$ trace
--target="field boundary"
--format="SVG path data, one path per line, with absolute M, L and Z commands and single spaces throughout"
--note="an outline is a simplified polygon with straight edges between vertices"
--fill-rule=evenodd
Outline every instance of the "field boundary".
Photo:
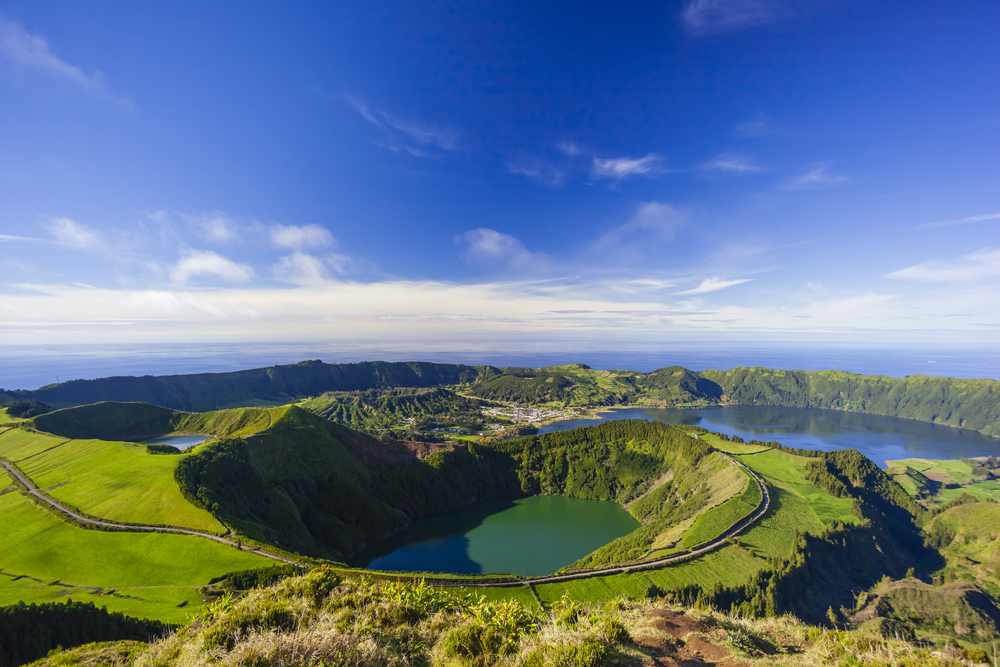
M 31 496 L 78 523 L 98 528 L 126 532 L 152 532 L 188 535 L 207 539 L 274 560 L 294 565 L 303 565 L 298 561 L 258 549 L 245 548 L 240 544 L 216 535 L 179 527 L 120 523 L 107 520 L 90 518 L 68 508 L 49 496 L 41 492 L 28 476 L 6 460 L 0 459 L 0 464 L 11 476 L 17 485 Z

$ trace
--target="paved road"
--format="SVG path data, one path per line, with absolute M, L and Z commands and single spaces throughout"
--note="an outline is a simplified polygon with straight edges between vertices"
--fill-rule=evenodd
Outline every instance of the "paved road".
M 770 497 L 766 486 L 756 474 L 741 462 L 726 456 L 734 463 L 744 469 L 757 483 L 762 493 L 762 502 L 753 513 L 735 524 L 715 541 L 693 550 L 653 561 L 644 562 L 626 566 L 621 566 L 560 575 L 555 575 L 508 582 L 485 584 L 462 582 L 465 587 L 509 587 L 549 583 L 609 575 L 656 568 L 666 565 L 694 558 L 714 550 L 726 544 L 728 539 L 737 535 L 761 518 L 769 508 Z
M 124 524 L 92 519 L 81 515 L 59 504 L 49 497 L 39 492 L 35 486 L 16 468 L 4 461 L 0 461 L 0 465 L 10 474 L 33 496 L 63 514 L 85 524 L 110 528 L 121 531 L 172 533 L 189 535 L 209 539 L 230 546 L 237 547 L 236 543 L 221 537 L 207 533 L 176 527 L 156 526 L 136 524 Z M 301 565 L 297 561 L 265 552 L 260 550 L 244 549 L 248 552 L 277 561 L 295 565 Z
M 715 541 L 690 551 L 669 556 L 661 559 L 629 565 L 558 575 L 494 583 L 480 583 L 464 580 L 456 580 L 452 584 L 467 587 L 511 587 L 567 581 L 651 569 L 691 559 L 712 551 L 726 544 L 728 539 L 739 534 L 761 518 L 769 509 L 770 497 L 766 486 L 758 476 L 743 463 L 727 456 L 735 464 L 743 468 L 757 483 L 762 493 L 762 502 L 752 514 L 740 520 Z M 83 523 L 125 531 L 175 533 L 200 537 L 235 547 L 236 543 L 218 536 L 182 528 L 131 524 L 121 524 L 87 518 L 64 507 L 42 494 L 16 469 L 5 461 L 0 461 L 1 465 L 32 495 L 58 511 Z M 251 553 L 281 562 L 298 565 L 296 561 L 258 550 L 247 549 Z

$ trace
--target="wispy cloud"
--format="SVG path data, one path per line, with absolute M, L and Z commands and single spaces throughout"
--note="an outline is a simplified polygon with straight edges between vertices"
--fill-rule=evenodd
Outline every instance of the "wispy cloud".
M 15 242 L 19 241 L 40 242 L 45 242 L 45 240 L 30 237 L 26 237 L 11 235 L 0 234 L 0 242 Z
M 886 274 L 886 277 L 931 282 L 968 282 L 1000 276 L 1000 249 L 984 248 L 956 260 L 927 262 Z
M 245 282 L 253 276 L 253 269 L 246 265 L 238 264 L 211 251 L 189 250 L 183 252 L 180 261 L 170 269 L 170 278 L 177 283 L 184 283 L 193 278 L 207 276 L 217 277 L 234 282 Z
M 386 133 L 387 142 L 383 147 L 396 152 L 405 152 L 416 157 L 430 157 L 423 148 L 430 147 L 450 152 L 458 150 L 458 140 L 463 132 L 456 128 L 401 119 L 395 116 L 369 106 L 363 101 L 345 94 L 346 101 L 366 120 Z M 414 146 L 411 142 L 416 142 L 419 146 Z
M 933 228 L 975 223 L 991 220 L 1000 219 L 1000 213 L 980 215 L 957 219 L 922 224 L 917 227 L 921 228 Z
M 738 137 L 745 138 L 752 138 L 764 136 L 772 132 L 772 127 L 771 122 L 763 114 L 759 114 L 751 119 L 737 124 L 733 130 L 733 134 Z
M 97 248 L 101 242 L 98 234 L 85 225 L 68 218 L 54 218 L 44 224 L 59 245 L 81 249 L 88 250 Z
M 541 185 L 549 187 L 559 187 L 564 184 L 566 175 L 565 171 L 541 160 L 535 159 L 526 159 L 522 158 L 509 162 L 507 168 L 510 174 L 526 176 Z
M 734 32 L 778 22 L 808 8 L 804 2 L 793 0 L 689 0 L 682 10 L 681 19 L 687 31 L 696 35 L 707 35 Z
M 633 215 L 623 224 L 611 230 L 596 243 L 595 248 L 603 252 L 619 248 L 624 245 L 635 244 L 647 245 L 651 241 L 663 242 L 671 239 L 679 228 L 686 224 L 686 217 L 671 204 L 664 202 L 644 202 L 639 205 Z
M 751 156 L 745 153 L 733 151 L 727 151 L 708 161 L 698 166 L 702 171 L 734 173 L 741 174 L 760 172 L 762 168 L 755 164 Z
M 109 92 L 101 73 L 88 74 L 79 68 L 64 61 L 54 54 L 45 39 L 37 34 L 33 34 L 20 25 L 9 20 L 0 19 L 0 57 L 20 67 L 46 73 L 78 86 L 93 95 L 106 98 L 130 107 L 130 100 L 116 97 Z
M 594 157 L 591 175 L 593 180 L 609 179 L 618 181 L 636 175 L 650 175 L 658 171 L 657 166 L 661 161 L 661 157 L 650 152 L 646 157 L 636 158 L 626 157 L 605 159 Z
M 787 180 L 780 185 L 784 189 L 793 190 L 826 187 L 840 184 L 849 181 L 848 177 L 840 174 L 832 173 L 830 169 L 834 161 L 825 161 L 810 165 L 805 173 L 797 177 Z
M 272 271 L 278 281 L 301 285 L 318 285 L 326 282 L 329 278 L 328 268 L 322 259 L 313 255 L 295 251 L 293 254 L 280 258 L 279 262 L 272 267 Z
M 270 228 L 270 239 L 278 247 L 300 250 L 306 248 L 325 247 L 334 245 L 334 238 L 326 228 L 316 224 L 299 226 L 276 224 Z
M 704 279 L 701 284 L 694 288 L 673 293 L 677 295 L 692 295 L 701 294 L 718 291 L 736 285 L 751 281 L 753 279 L 737 279 L 727 280 L 716 277 Z
M 217 211 L 206 214 L 194 216 L 184 216 L 196 229 L 199 236 L 206 240 L 216 242 L 232 242 L 239 238 L 239 230 L 235 222 L 225 213 Z M 165 219 L 166 215 L 161 212 L 156 212 L 158 217 Z M 154 220 L 158 218 L 151 216 Z
M 536 268 L 547 263 L 547 258 L 542 254 L 528 251 L 522 242 L 514 236 L 486 228 L 477 228 L 454 237 L 454 243 L 465 246 L 465 259 L 470 262 L 495 266 L 520 267 L 535 266 Z

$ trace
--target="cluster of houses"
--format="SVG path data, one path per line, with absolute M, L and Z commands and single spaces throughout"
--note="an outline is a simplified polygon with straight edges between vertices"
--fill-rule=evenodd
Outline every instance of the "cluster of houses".
M 557 410 L 515 406 L 507 406 L 503 407 L 490 407 L 481 409 L 482 416 L 490 416 L 504 418 L 519 423 L 523 422 L 528 423 L 539 422 L 550 419 L 557 419 L 573 416 L 574 412 L 566 410 L 561 411 Z

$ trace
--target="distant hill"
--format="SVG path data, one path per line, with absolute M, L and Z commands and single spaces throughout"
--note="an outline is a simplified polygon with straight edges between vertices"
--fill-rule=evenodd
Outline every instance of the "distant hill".
M 756 367 L 696 372 L 676 366 L 649 372 L 594 370 L 582 364 L 536 369 L 411 362 L 364 362 L 353 364 L 326 364 L 316 360 L 229 373 L 162 376 L 120 377 L 72 381 L 31 391 L 0 391 L 0 402 L 31 399 L 59 408 L 105 401 L 142 401 L 176 410 L 203 411 L 249 404 L 278 404 L 335 392 L 363 392 L 402 388 L 432 388 L 458 385 L 467 396 L 508 403 L 592 407 L 619 405 L 679 406 L 746 404 L 836 409 L 913 419 L 973 430 L 1000 438 L 1000 381 L 911 376 L 901 379 L 833 371 L 788 371 Z M 329 406 L 331 411 L 352 409 L 340 397 Z

